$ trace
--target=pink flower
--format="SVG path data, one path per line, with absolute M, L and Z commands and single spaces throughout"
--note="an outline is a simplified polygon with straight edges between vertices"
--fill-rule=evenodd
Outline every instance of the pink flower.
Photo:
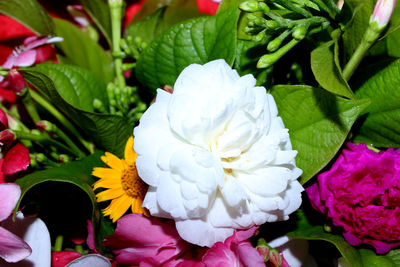
M 218 8 L 221 1 L 222 0 L 196 0 L 197 5 L 200 13 L 212 15 L 216 14 Z
M 140 214 L 130 214 L 123 217 L 117 221 L 117 226 L 115 233 L 105 238 L 103 244 L 111 248 L 116 255 L 116 260 L 118 264 L 138 265 L 146 262 L 155 266 L 160 266 L 177 257 L 190 247 L 190 244 L 181 239 L 177 232 L 173 220 L 162 221 L 153 217 L 148 218 Z
M 11 69 L 13 66 L 24 67 L 33 65 L 36 62 L 41 62 L 49 58 L 49 52 L 41 49 L 44 45 L 56 42 L 60 42 L 64 40 L 60 37 L 56 37 L 50 38 L 46 37 L 30 36 L 25 39 L 22 46 L 16 47 L 3 64 L 2 67 Z
M 213 245 L 205 254 L 202 261 L 207 266 L 227 266 L 225 267 L 234 266 L 246 266 L 250 267 L 265 266 L 263 258 L 247 239 L 251 237 L 254 233 L 258 227 L 253 227 L 249 229 L 244 231 L 234 232 L 234 234 L 223 242 L 218 242 Z
M 386 253 L 392 248 L 400 245 L 400 150 L 390 149 L 376 153 L 368 149 L 365 144 L 356 145 L 348 143 L 348 149 L 344 150 L 330 170 L 319 175 L 318 182 L 307 188 L 306 191 L 314 208 L 325 214 L 332 219 L 333 224 L 343 228 L 345 239 L 352 245 L 357 245 L 361 243 L 369 244 L 375 247 L 377 253 Z
M 384 28 L 388 23 L 391 17 L 394 10 L 396 4 L 396 0 L 378 0 L 376 4 L 372 15 L 370 19 L 370 22 L 376 22 L 380 28 Z
M 27 257 L 32 253 L 31 249 L 27 243 L 17 236 L 4 228 L 0 226 L 0 257 L 9 262 L 17 262 Z M 0 184 L 0 222 L 8 218 L 11 214 L 20 196 L 21 191 L 18 185 L 10 183 Z

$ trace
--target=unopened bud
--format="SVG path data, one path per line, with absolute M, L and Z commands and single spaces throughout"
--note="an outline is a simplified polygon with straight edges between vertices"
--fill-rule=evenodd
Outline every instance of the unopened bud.
M 389 21 L 395 8 L 396 0 L 378 0 L 375 6 L 373 13 L 370 18 L 370 24 L 376 22 L 379 30 L 385 28 Z
M 240 4 L 239 7 L 242 11 L 249 12 L 255 12 L 259 10 L 259 5 L 258 1 L 254 0 L 248 0 L 250 1 L 246 1 Z
M 292 35 L 293 38 L 297 40 L 301 40 L 304 39 L 307 33 L 308 27 L 307 25 L 302 25 L 297 27 L 296 27 L 293 32 Z
M 280 46 L 282 42 L 282 38 L 276 37 L 278 38 L 276 38 L 268 43 L 267 49 L 268 51 L 273 52 L 277 50 Z
M 13 69 L 10 70 L 8 76 L 8 83 L 9 81 L 8 87 L 14 91 L 14 92 L 19 93 L 23 92 L 26 86 L 26 83 L 23 77 L 18 70 L 13 68 Z
M 3 145 L 7 145 L 12 143 L 16 140 L 16 136 L 15 135 L 11 130 L 7 129 L 0 132 L 0 143 Z
M 257 243 L 256 249 L 259 254 L 263 257 L 265 263 L 269 263 L 266 265 L 270 266 L 279 267 L 282 265 L 283 261 L 282 257 L 279 252 L 279 251 L 269 246 L 266 241 L 262 238 L 260 238 Z
M 269 29 L 272 30 L 277 29 L 280 25 L 279 23 L 273 20 L 268 20 L 265 22 L 265 26 Z
M 36 122 L 36 128 L 42 132 L 53 132 L 54 130 L 55 125 L 53 124 L 48 121 L 43 120 L 41 121 Z
M 252 37 L 252 40 L 255 42 L 259 42 L 264 38 L 265 34 L 265 30 L 264 30 L 260 32 L 256 35 Z

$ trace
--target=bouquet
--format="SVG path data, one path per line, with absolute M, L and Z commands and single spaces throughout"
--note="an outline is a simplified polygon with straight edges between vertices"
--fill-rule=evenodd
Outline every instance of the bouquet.
M 0 128 L 0 266 L 7 266 L 238 266 L 400 266 L 400 60 L 400 12 L 395 0 L 196 0 L 143 0 L 137 1 L 105 0 L 56 1 L 36 0 L 0 0 Z

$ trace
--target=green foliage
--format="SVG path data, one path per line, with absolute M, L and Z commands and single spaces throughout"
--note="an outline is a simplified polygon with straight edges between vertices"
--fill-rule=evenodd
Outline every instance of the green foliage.
M 335 94 L 349 98 L 354 99 L 354 95 L 351 89 L 343 77 L 339 63 L 338 49 L 334 49 L 338 47 L 338 39 L 325 43 L 312 51 L 311 56 L 311 67 L 314 75 L 316 79 L 323 88 Z
M 50 17 L 46 11 L 42 8 L 36 0 L 0 0 L 0 13 L 4 14 L 13 18 L 20 22 L 32 30 L 39 35 L 52 35 L 54 32 L 54 25 Z
M 287 236 L 294 238 L 312 240 L 323 240 L 332 243 L 337 248 L 344 258 L 348 267 L 392 267 L 399 266 L 400 262 L 400 250 L 393 250 L 385 255 L 376 255 L 374 251 L 369 249 L 358 249 L 352 246 L 340 235 L 325 232 L 322 225 L 318 224 L 313 224 L 307 217 L 301 209 L 296 212 L 297 220 L 296 230 L 288 233 Z
M 92 205 L 92 220 L 94 228 L 94 237 L 108 235 L 112 229 L 103 222 L 97 205 L 94 193 L 91 186 L 95 182 L 91 174 L 93 167 L 105 165 L 100 159 L 100 156 L 104 153 L 101 151 L 97 151 L 96 153 L 85 158 L 83 160 L 64 164 L 60 167 L 35 172 L 15 181 L 21 188 L 21 196 L 18 204 L 16 205 L 15 210 L 17 211 L 22 200 L 26 193 L 34 187 L 39 184 L 47 182 L 55 182 L 70 183 L 78 187 L 86 193 L 90 200 Z M 102 240 L 97 239 L 96 246 L 100 251 L 103 251 Z
M 106 97 L 106 88 L 105 83 L 97 79 L 94 75 L 87 71 L 78 67 L 68 65 L 46 64 L 41 65 L 21 71 L 25 79 L 32 84 L 45 96 L 54 104 L 62 110 L 69 116 L 74 123 L 80 127 L 85 135 L 93 140 L 98 147 L 120 156 L 123 153 L 125 141 L 132 135 L 133 126 L 128 123 L 127 119 L 120 116 L 96 113 L 93 112 L 93 99 L 98 99 L 107 105 L 108 101 Z
M 232 65 L 235 57 L 236 45 L 236 29 L 239 12 L 236 8 L 225 11 L 215 16 L 195 18 L 172 27 L 157 38 L 143 51 L 137 63 L 136 74 L 137 78 L 153 92 L 159 87 L 166 85 L 173 85 L 180 72 L 187 66 L 193 63 L 203 64 L 212 60 L 221 58 L 226 60 L 228 64 Z
M 110 13 L 107 2 L 106 0 L 80 0 L 81 3 L 85 10 L 90 16 L 93 20 L 97 27 L 98 27 L 105 37 L 111 47 L 111 28 Z
M 61 63 L 66 60 L 67 63 L 79 66 L 94 73 L 97 77 L 107 83 L 113 80 L 114 76 L 114 71 L 112 67 L 112 56 L 108 53 L 98 44 L 76 26 L 68 21 L 55 18 L 54 19 L 56 27 L 56 35 L 64 38 L 64 41 L 56 44 L 57 47 L 61 49 L 65 56 L 65 60 L 60 56 Z
M 140 51 L 143 47 L 142 46 L 148 45 L 153 40 L 167 29 L 176 24 L 185 20 L 196 17 L 200 15 L 195 1 L 187 0 L 176 0 L 160 8 L 156 9 L 153 13 L 138 21 L 135 21 L 128 26 L 124 38 L 132 38 L 133 41 L 131 45 L 131 49 Z M 150 5 L 152 1 L 148 1 L 144 4 Z
M 379 71 L 374 67 L 372 72 L 370 69 L 366 70 L 365 77 L 369 78 L 364 82 L 356 92 L 357 98 L 370 98 L 372 101 L 371 105 L 362 113 L 367 115 L 365 119 L 362 123 L 358 133 L 355 139 L 358 142 L 362 142 L 373 145 L 377 147 L 400 147 L 400 104 L 399 100 L 400 96 L 400 60 L 396 60 L 385 68 Z
M 353 101 L 334 96 L 322 89 L 300 85 L 296 86 L 284 85 L 279 85 L 272 88 L 272 94 L 276 101 L 279 113 L 283 120 L 285 127 L 289 129 L 290 138 L 294 149 L 298 151 L 296 159 L 296 165 L 304 171 L 299 181 L 304 184 L 326 165 L 331 160 L 341 147 L 347 136 L 353 124 L 362 110 L 369 104 L 369 100 Z

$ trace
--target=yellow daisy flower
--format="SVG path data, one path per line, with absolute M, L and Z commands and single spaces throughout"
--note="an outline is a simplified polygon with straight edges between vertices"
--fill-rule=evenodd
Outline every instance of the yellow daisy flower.
M 124 154 L 124 159 L 120 159 L 112 153 L 106 152 L 104 156 L 101 157 L 102 161 L 107 164 L 110 168 L 97 167 L 93 169 L 92 175 L 101 179 L 93 184 L 94 190 L 101 188 L 105 188 L 108 189 L 96 194 L 97 202 L 112 200 L 109 206 L 103 210 L 104 216 L 109 216 L 114 223 L 117 220 L 131 207 L 132 213 L 141 213 L 148 216 L 149 214 L 147 209 L 141 207 L 143 202 L 144 197 L 149 187 L 139 178 L 135 163 L 137 156 L 133 149 L 133 137 L 130 137 L 126 144 Z

